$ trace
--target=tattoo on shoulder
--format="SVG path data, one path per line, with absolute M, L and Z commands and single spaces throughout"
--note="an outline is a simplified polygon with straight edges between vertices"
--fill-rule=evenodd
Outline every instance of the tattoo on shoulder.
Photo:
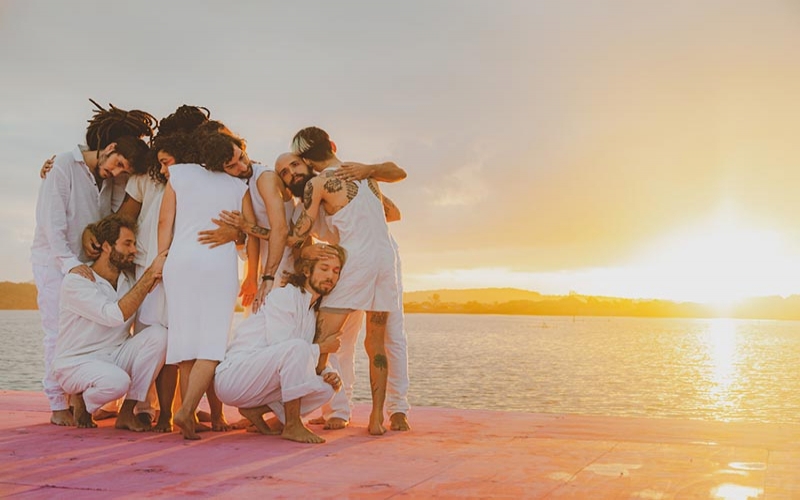
M 342 181 L 337 177 L 331 177 L 325 181 L 324 186 L 325 191 L 330 193 L 334 193 L 338 192 L 342 190 Z
M 355 197 L 358 193 L 359 187 L 358 189 L 358 185 L 353 182 L 347 182 L 346 186 L 348 202 L 355 198 Z
M 370 189 L 375 195 L 377 197 L 381 200 L 381 194 L 379 189 L 377 185 L 377 182 L 370 178 L 369 180 L 368 178 L 368 184 L 370 188 Z
M 312 201 L 313 193 L 313 183 L 309 181 L 305 186 L 303 199 L 304 203 L 304 206 L 307 210 L 310 206 Z

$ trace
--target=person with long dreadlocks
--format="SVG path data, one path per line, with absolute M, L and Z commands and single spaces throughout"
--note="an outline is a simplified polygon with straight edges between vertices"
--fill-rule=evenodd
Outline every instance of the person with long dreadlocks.
M 86 145 L 54 157 L 52 170 L 41 184 L 36 206 L 36 226 L 31 253 L 33 272 L 38 294 L 37 299 L 44 335 L 45 373 L 43 384 L 51 409 L 51 423 L 58 425 L 72 425 L 74 421 L 70 411 L 67 397 L 50 372 L 58 334 L 59 294 L 62 280 L 67 273 L 74 273 L 93 281 L 93 273 L 86 263 L 89 259 L 83 249 L 81 235 L 86 226 L 110 214 L 114 205 L 114 178 L 125 174 L 145 172 L 148 147 L 141 137 L 152 137 L 155 120 L 150 114 L 139 110 L 126 111 L 112 106 L 107 110 L 93 102 L 97 107 L 86 131 Z

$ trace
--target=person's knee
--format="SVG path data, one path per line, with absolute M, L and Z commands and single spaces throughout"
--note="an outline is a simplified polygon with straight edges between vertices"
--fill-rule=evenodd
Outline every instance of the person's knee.
M 96 388 L 101 392 L 106 400 L 105 402 L 117 399 L 125 395 L 129 390 L 131 382 L 130 376 L 124 371 L 120 369 L 109 373 L 101 378 L 96 384 Z

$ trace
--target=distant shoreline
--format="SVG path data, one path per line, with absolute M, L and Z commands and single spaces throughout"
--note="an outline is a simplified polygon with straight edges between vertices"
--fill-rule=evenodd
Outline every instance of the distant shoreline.
M 784 298 L 779 296 L 754 298 L 743 301 L 727 309 L 720 309 L 704 304 L 653 299 L 637 299 L 591 296 L 572 294 L 564 296 L 544 295 L 533 291 L 510 288 L 488 288 L 484 289 L 446 289 L 408 292 L 404 294 L 405 313 L 526 315 L 531 316 L 624 317 L 661 318 L 721 318 L 783 320 L 800 320 L 800 294 Z M 35 285 L 31 283 L 0 282 L 0 310 L 37 310 Z

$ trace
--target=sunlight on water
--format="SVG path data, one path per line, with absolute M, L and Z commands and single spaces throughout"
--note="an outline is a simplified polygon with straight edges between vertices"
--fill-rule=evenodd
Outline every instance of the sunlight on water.
M 733 406 L 736 402 L 730 390 L 733 383 L 738 380 L 742 375 L 738 369 L 739 354 L 740 344 L 735 321 L 727 318 L 710 320 L 709 329 L 702 340 L 705 346 L 710 364 L 709 396 L 719 410 L 723 411 Z
M 725 320 L 474 315 L 410 314 L 406 319 L 409 347 L 410 399 L 411 405 L 538 412 L 720 420 L 800 423 L 800 378 L 795 371 L 800 354 L 800 321 Z M 42 366 L 42 335 L 37 311 L 0 311 L 0 389 L 41 390 Z M 370 402 L 367 364 L 360 337 L 357 348 L 355 402 Z

